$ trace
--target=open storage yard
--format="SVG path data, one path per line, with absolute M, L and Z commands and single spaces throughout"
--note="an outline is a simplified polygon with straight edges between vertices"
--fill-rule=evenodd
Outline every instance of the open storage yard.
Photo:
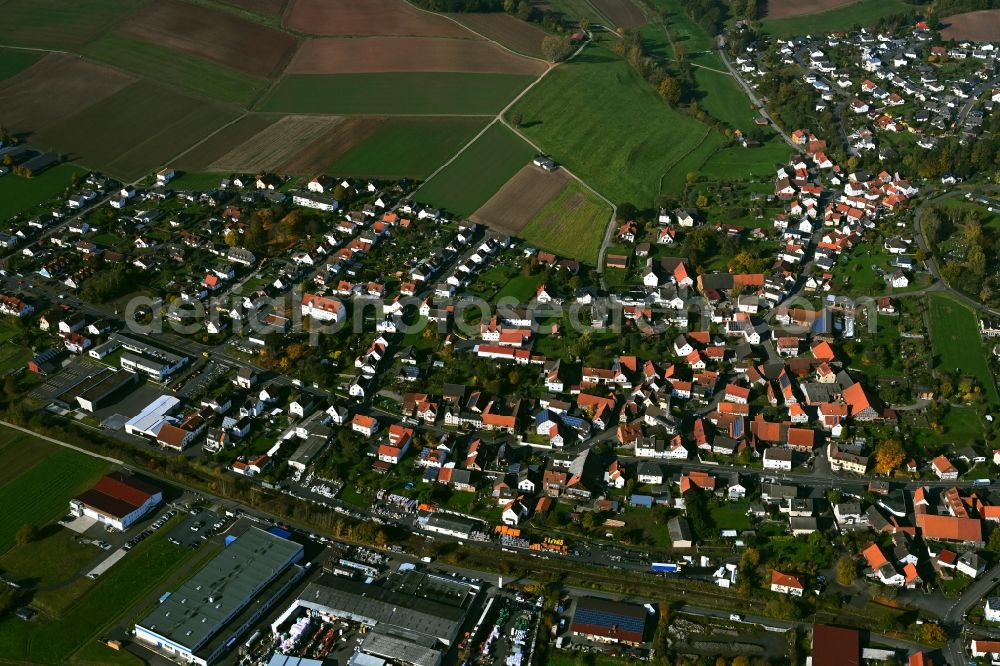
M 308 34 L 338 36 L 377 35 L 392 35 L 457 38 L 478 38 L 467 30 L 448 18 L 418 9 L 404 0 L 366 0 L 362 3 L 355 0 L 292 0 L 293 4 L 286 14 L 285 25 L 294 30 Z
M 236 108 L 187 96 L 155 83 L 144 80 L 128 87 L 37 135 L 33 140 L 37 145 L 55 148 L 89 165 L 129 181 L 136 179 L 165 163 L 191 145 L 240 115 Z
M 416 200 L 444 208 L 458 216 L 468 216 L 478 209 L 533 157 L 533 149 L 499 121 L 490 127 L 454 161 L 426 183 L 415 195 Z
M 259 110 L 296 113 L 435 115 L 441 114 L 470 115 L 495 114 L 536 78 L 532 75 L 506 74 L 421 72 L 413 73 L 340 74 L 317 75 L 295 74 L 283 77 L 259 106 Z
M 534 57 L 542 57 L 541 44 L 547 33 L 533 24 L 528 23 L 506 13 L 463 13 L 447 14 L 453 19 L 479 34 L 517 52 Z
M 495 194 L 471 216 L 472 220 L 511 235 L 520 235 L 525 226 L 534 219 L 535 215 L 559 193 L 572 179 L 563 169 L 549 172 L 527 163 Z
M 539 74 L 547 68 L 543 62 L 526 58 L 505 50 L 489 42 L 460 39 L 429 39 L 413 37 L 365 37 L 345 39 L 336 38 L 307 40 L 299 49 L 288 69 L 289 73 L 308 74 L 370 73 L 383 72 L 493 72 L 527 74 Z
M 949 16 L 940 20 L 944 27 L 941 32 L 941 36 L 945 39 L 983 41 L 995 41 L 1000 40 L 1000 9 L 993 9 L 965 13 Z
M 129 36 L 166 47 L 175 49 L 219 63 L 251 75 L 265 78 L 279 75 L 296 46 L 296 39 L 290 34 L 249 21 L 223 10 L 217 10 L 176 0 L 161 0 L 148 5 L 122 26 L 122 31 Z
M 395 178 L 408 177 L 423 179 L 454 154 L 484 127 L 486 120 L 479 117 L 391 117 L 387 118 L 349 118 L 340 127 L 351 127 L 350 143 L 340 147 L 340 154 L 328 153 L 324 156 L 329 162 L 324 171 L 333 175 L 353 175 L 361 177 Z

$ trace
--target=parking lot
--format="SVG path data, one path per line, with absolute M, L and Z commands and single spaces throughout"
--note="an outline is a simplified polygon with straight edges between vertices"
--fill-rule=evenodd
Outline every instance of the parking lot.
M 231 519 L 212 510 L 201 510 L 194 507 L 170 532 L 167 538 L 173 543 L 196 548 L 206 541 L 212 536 L 225 529 L 230 525 Z

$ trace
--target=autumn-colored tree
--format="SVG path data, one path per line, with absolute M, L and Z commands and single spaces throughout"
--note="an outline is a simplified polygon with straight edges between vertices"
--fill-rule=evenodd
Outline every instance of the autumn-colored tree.
M 679 81 L 675 78 L 668 75 L 663 78 L 658 87 L 658 93 L 670 106 L 674 106 L 678 104 L 683 94 L 683 90 Z
M 543 38 L 541 46 L 542 53 L 545 58 L 551 62 L 560 62 L 566 59 L 572 54 L 573 48 L 570 40 L 568 36 L 561 36 L 549 35 Z
M 889 474 L 900 466 L 903 462 L 906 456 L 906 452 L 897 440 L 891 438 L 885 440 L 878 445 L 875 452 L 875 472 L 881 474 Z
M 836 562 L 836 579 L 837 583 L 845 587 L 853 584 L 856 577 L 856 569 L 854 561 L 849 556 L 843 556 Z
M 928 622 L 922 625 L 920 631 L 922 642 L 929 645 L 936 646 L 944 645 L 948 639 L 948 635 L 945 629 L 940 624 Z

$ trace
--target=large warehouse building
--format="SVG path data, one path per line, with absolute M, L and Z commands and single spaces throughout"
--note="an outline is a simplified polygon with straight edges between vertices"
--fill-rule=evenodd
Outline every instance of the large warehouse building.
M 73 515 L 89 517 L 124 531 L 162 501 L 162 493 L 159 489 L 136 478 L 116 472 L 103 476 L 95 486 L 70 501 L 70 510 Z
M 637 605 L 590 597 L 583 597 L 578 600 L 574 614 L 571 629 L 573 634 L 597 641 L 637 645 L 646 641 L 646 632 L 650 615 L 646 608 Z
M 305 569 L 295 564 L 304 556 L 301 545 L 252 526 L 172 593 L 135 626 L 135 637 L 152 649 L 181 662 L 206 666 L 216 661 L 228 651 L 239 637 L 266 613 L 277 599 L 287 592 L 305 573 Z

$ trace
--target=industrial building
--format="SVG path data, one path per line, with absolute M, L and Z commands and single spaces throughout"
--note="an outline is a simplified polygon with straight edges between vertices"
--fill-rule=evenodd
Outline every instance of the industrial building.
M 155 439 L 164 425 L 173 421 L 170 415 L 180 404 L 180 400 L 174 396 L 166 395 L 161 395 L 144 408 L 135 416 L 128 420 L 125 425 L 125 430 L 128 434 Z
M 124 531 L 162 501 L 162 492 L 157 488 L 136 478 L 116 472 L 104 476 L 93 487 L 70 501 L 69 506 L 72 515 L 89 517 Z
M 137 375 L 127 372 L 107 369 L 91 377 L 75 388 L 76 396 L 76 402 L 80 409 L 92 413 L 114 402 L 126 392 L 137 386 L 139 380 Z
M 216 661 L 229 650 L 240 636 L 263 616 L 280 596 L 285 594 L 307 570 L 296 564 L 303 556 L 303 546 L 252 526 L 166 598 L 135 626 L 135 638 L 153 649 L 181 662 L 206 666 Z
M 141 373 L 161 382 L 183 367 L 189 361 L 188 357 L 170 352 L 141 340 L 124 335 L 120 333 L 116 333 L 105 343 L 90 350 L 89 353 L 93 358 L 100 359 L 120 348 L 126 349 L 120 359 L 121 367 L 130 372 Z
M 482 523 L 476 520 L 457 515 L 435 512 L 419 519 L 424 529 L 434 532 L 461 539 L 469 539 L 473 532 L 479 531 Z
M 582 597 L 577 602 L 571 626 L 572 634 L 596 641 L 637 645 L 645 642 L 650 612 L 641 606 L 592 597 Z
M 860 637 L 859 632 L 855 629 L 816 624 L 813 628 L 812 647 L 812 666 L 859 666 L 861 660 Z
M 362 647 L 364 653 L 377 657 L 392 658 L 394 663 L 404 663 L 419 666 L 437 666 L 458 637 L 464 622 L 480 591 L 478 584 L 447 576 L 428 573 L 411 569 L 392 573 L 381 585 L 325 574 L 305 588 L 294 603 L 272 624 L 272 631 L 279 635 L 281 627 L 304 613 L 328 621 L 343 619 L 363 624 L 370 628 Z

